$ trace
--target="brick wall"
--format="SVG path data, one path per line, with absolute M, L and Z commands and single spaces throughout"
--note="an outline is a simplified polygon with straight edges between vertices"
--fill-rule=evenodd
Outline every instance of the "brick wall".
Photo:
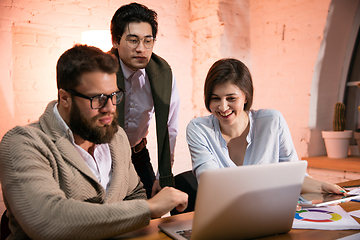
M 189 155 L 185 137 L 185 127 L 192 117 L 208 114 L 203 105 L 203 84 L 207 71 L 214 61 L 222 57 L 235 57 L 245 62 L 251 69 L 255 86 L 255 95 L 254 108 L 275 108 L 283 113 L 289 125 L 299 157 L 307 155 L 307 146 L 303 140 L 308 138 L 308 127 L 309 97 L 314 65 L 322 38 L 330 0 L 290 0 L 243 0 L 239 1 L 225 0 L 144 0 L 140 2 L 157 11 L 159 23 L 159 32 L 154 51 L 168 60 L 174 71 L 176 77 L 181 99 L 181 113 L 179 135 L 177 143 L 174 174 L 191 168 Z M 50 100 L 56 99 L 55 68 L 58 57 L 68 48 L 81 41 L 81 32 L 89 30 L 109 30 L 109 22 L 117 7 L 130 2 L 122 0 L 80 0 L 76 1 L 62 0 L 1 0 L 0 7 L 0 138 L 14 125 L 21 125 L 37 120 Z M 156 159 L 155 133 L 152 128 L 150 132 L 149 147 L 151 155 Z
M 57 98 L 57 93 L 55 75 L 56 62 L 61 54 L 76 43 L 81 43 L 81 32 L 91 30 L 108 30 L 110 21 L 117 8 L 130 2 L 121 0 L 114 1 L 102 0 L 70 1 L 66 0 L 54 1 L 26 0 L 8 1 L 1 0 L 0 5 L 0 59 L 0 107 L 1 111 L 0 120 L 0 138 L 9 130 L 16 125 L 23 125 L 38 119 L 49 101 Z M 183 130 L 188 122 L 193 116 L 190 106 L 192 93 L 191 88 L 192 84 L 191 71 L 192 52 L 189 25 L 189 1 L 162 0 L 158 1 L 140 1 L 144 4 L 158 12 L 159 28 L 158 39 L 154 51 L 166 59 L 174 69 L 182 102 L 180 126 L 182 130 L 179 134 L 177 157 L 185 162 L 185 167 L 180 167 L 179 171 L 190 166 L 190 161 L 185 140 L 185 134 Z M 150 137 L 149 146 L 152 155 L 156 157 L 155 134 L 152 130 Z
M 282 112 L 289 126 L 295 146 L 299 157 L 307 156 L 308 151 L 308 144 L 310 135 L 308 126 L 309 116 L 309 111 L 310 93 L 314 68 L 323 36 L 330 3 L 330 0 L 308 1 L 309 0 L 289 1 L 267 0 L 252 0 L 250 5 L 251 13 L 250 17 L 252 64 L 252 72 L 255 90 L 254 103 L 254 108 L 273 108 Z

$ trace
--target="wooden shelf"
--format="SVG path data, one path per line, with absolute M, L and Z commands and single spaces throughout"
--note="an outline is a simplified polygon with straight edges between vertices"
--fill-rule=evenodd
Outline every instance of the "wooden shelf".
M 315 157 L 303 157 L 300 159 L 305 160 L 308 162 L 308 167 L 311 168 L 315 168 L 331 170 L 335 170 L 353 172 L 360 172 L 360 156 L 350 156 L 347 158 L 329 158 L 326 156 L 319 156 Z

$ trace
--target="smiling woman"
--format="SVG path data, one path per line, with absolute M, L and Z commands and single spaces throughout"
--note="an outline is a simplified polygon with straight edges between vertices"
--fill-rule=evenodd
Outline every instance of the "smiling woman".
M 222 131 L 223 135 L 226 135 L 231 138 L 239 136 L 244 130 L 247 126 L 248 120 L 247 114 L 243 111 L 245 103 L 247 102 L 245 94 L 235 85 L 229 82 L 227 83 L 215 85 L 214 88 L 209 107 L 211 112 L 216 116 L 221 123 L 222 127 Z M 233 123 L 239 126 L 237 127 L 233 127 Z M 228 128 L 232 125 L 231 129 Z
M 290 132 L 284 119 L 281 113 L 276 110 L 268 109 L 250 110 L 253 100 L 253 85 L 250 72 L 246 66 L 241 61 L 234 59 L 221 59 L 213 64 L 209 71 L 205 81 L 204 90 L 206 108 L 213 114 L 205 117 L 200 117 L 192 120 L 187 127 L 187 140 L 192 158 L 193 169 L 197 177 L 206 169 L 278 162 L 287 161 L 297 161 L 298 159 L 291 137 Z
M 290 131 L 284 118 L 279 111 L 271 109 L 264 109 L 254 110 L 250 109 L 253 101 L 253 85 L 251 75 L 245 64 L 238 60 L 229 58 L 219 60 L 213 64 L 208 73 L 206 78 L 204 87 L 205 101 L 206 108 L 213 114 L 209 116 L 199 117 L 191 120 L 187 127 L 187 140 L 191 155 L 194 172 L 198 180 L 201 173 L 208 169 L 212 169 L 250 165 L 264 164 L 293 161 L 299 161 L 297 154 L 292 141 Z M 342 189 L 338 187 L 325 182 L 318 181 L 306 175 L 304 181 L 302 192 L 316 192 L 327 191 L 341 194 Z

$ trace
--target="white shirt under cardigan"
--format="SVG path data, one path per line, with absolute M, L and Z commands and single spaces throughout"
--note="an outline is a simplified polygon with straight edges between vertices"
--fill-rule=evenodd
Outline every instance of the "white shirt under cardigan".
M 61 128 L 66 135 L 82 157 L 87 165 L 88 166 L 104 189 L 107 190 L 111 177 L 111 168 L 112 162 L 110 149 L 108 144 L 96 144 L 94 150 L 93 157 L 85 150 L 75 143 L 73 134 L 71 130 L 62 118 L 58 111 L 56 103 L 53 109 L 55 117 Z
M 126 66 L 120 59 L 120 63 L 125 80 L 125 118 L 124 129 L 128 137 L 131 147 L 136 146 L 141 140 L 147 136 L 149 127 L 154 111 L 154 106 L 150 83 L 147 75 L 145 69 L 140 69 L 135 71 Z M 168 121 L 168 127 L 171 158 L 171 162 L 174 163 L 174 151 L 178 130 L 180 99 L 174 75 L 172 73 L 172 88 L 169 112 Z
M 261 109 L 259 110 L 250 110 L 248 113 L 250 125 L 250 129 L 246 139 L 248 143 L 244 159 L 243 165 L 247 165 L 264 164 L 299 160 L 294 146 L 288 126 L 283 116 L 279 111 L 270 109 Z M 213 115 L 201 117 L 191 120 L 187 127 L 187 140 L 192 160 L 193 170 L 198 180 L 201 173 L 207 169 L 213 169 L 229 167 L 236 167 L 235 163 L 230 159 L 226 141 L 223 137 L 220 130 L 219 120 Z

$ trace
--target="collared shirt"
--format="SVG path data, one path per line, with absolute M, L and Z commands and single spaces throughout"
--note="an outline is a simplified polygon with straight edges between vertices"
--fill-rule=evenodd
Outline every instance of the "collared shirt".
M 136 146 L 141 140 L 147 136 L 149 127 L 154 111 L 154 106 L 150 83 L 147 75 L 145 69 L 140 69 L 135 71 L 126 66 L 120 59 L 120 63 L 125 79 L 125 120 L 124 129 L 129 139 L 131 147 Z M 178 122 L 179 116 L 180 98 L 178 92 L 174 75 L 172 75 L 173 80 L 172 83 L 172 88 L 168 121 L 168 127 L 170 147 L 171 157 L 171 162 L 174 163 L 174 151 L 176 139 L 178 132 Z
M 75 143 L 73 134 L 71 130 L 62 118 L 59 113 L 57 107 L 58 104 L 55 104 L 53 110 L 57 121 L 64 132 L 82 157 L 97 179 L 106 191 L 111 178 L 111 166 L 112 162 L 110 149 L 108 144 L 96 144 L 95 147 L 93 157 L 85 150 Z
M 264 164 L 299 160 L 294 146 L 288 126 L 283 116 L 279 111 L 270 109 L 261 109 L 256 111 L 251 109 L 248 113 L 250 128 L 246 140 L 248 144 L 246 150 L 243 165 L 247 165 Z M 236 167 L 235 163 L 230 159 L 226 141 L 222 136 L 218 119 L 213 115 L 203 117 L 199 117 L 191 120 L 187 127 L 187 140 L 192 160 L 193 170 L 198 179 L 201 173 L 207 169 L 213 169 L 229 167 Z

